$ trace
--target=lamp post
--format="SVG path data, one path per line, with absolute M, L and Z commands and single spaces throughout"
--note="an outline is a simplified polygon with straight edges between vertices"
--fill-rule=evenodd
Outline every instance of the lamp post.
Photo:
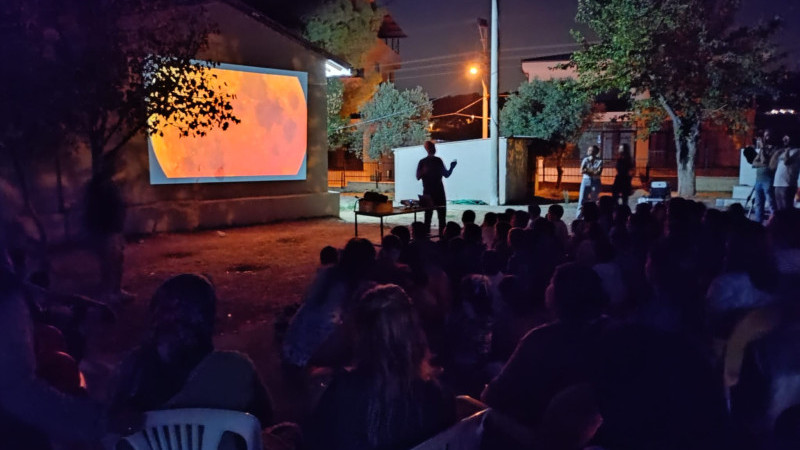
M 485 71 L 481 71 L 477 66 L 471 66 L 469 70 L 469 74 L 476 75 L 480 73 L 480 78 L 482 89 L 482 138 L 484 139 L 488 138 L 488 118 L 489 116 L 488 111 L 489 107 L 488 102 L 488 91 L 484 76 Z

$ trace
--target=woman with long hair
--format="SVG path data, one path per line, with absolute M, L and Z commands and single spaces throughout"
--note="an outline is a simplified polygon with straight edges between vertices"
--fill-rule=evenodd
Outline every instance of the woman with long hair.
M 621 200 L 621 205 L 627 205 L 629 196 L 631 192 L 631 175 L 630 173 L 634 166 L 629 144 L 622 143 L 619 147 L 619 154 L 616 161 L 616 173 L 612 189 L 612 195 L 618 205 Z
M 356 338 L 354 368 L 336 374 L 317 406 L 305 433 L 312 449 L 393 449 L 410 448 L 439 432 L 456 420 L 453 399 L 444 393 L 434 378 L 434 372 L 428 362 L 429 354 L 427 342 L 410 299 L 399 286 L 389 284 L 373 287 L 361 297 L 355 311 Z

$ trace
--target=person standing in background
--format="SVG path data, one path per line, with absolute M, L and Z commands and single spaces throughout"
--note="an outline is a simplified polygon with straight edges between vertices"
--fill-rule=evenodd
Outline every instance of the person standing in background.
M 790 147 L 790 140 L 789 136 L 784 136 L 783 141 L 783 148 L 773 155 L 770 165 L 775 167 L 774 185 L 776 206 L 776 211 L 794 208 L 794 199 L 797 191 L 798 183 L 798 175 L 800 175 L 800 149 Z
M 579 212 L 585 201 L 596 202 L 601 188 L 601 175 L 603 167 L 603 160 L 599 157 L 600 149 L 596 144 L 587 149 L 587 156 L 582 160 L 581 165 L 582 180 L 580 188 L 579 201 Z
M 428 156 L 420 160 L 416 172 L 416 178 L 422 181 L 423 187 L 423 194 L 429 197 L 433 204 L 423 206 L 436 206 L 439 235 L 441 235 L 446 221 L 446 197 L 442 178 L 449 178 L 457 164 L 456 160 L 451 161 L 449 170 L 447 170 L 441 158 L 435 156 L 436 151 L 435 144 L 431 141 L 425 141 L 424 147 L 428 154 Z M 431 225 L 433 210 L 425 210 L 425 224 L 429 234 Z
M 754 198 L 755 222 L 762 223 L 765 218 L 765 208 L 769 208 L 771 216 L 776 209 L 775 198 L 773 188 L 774 168 L 770 167 L 771 159 L 775 152 L 775 149 L 771 142 L 771 137 L 770 130 L 765 130 L 762 137 L 756 138 L 756 148 L 757 154 L 752 162 L 752 166 L 756 171 L 756 178 L 753 191 Z
M 612 195 L 616 204 L 620 204 L 620 198 L 623 205 L 627 205 L 631 190 L 631 177 L 630 173 L 634 166 L 629 144 L 623 143 L 618 148 L 619 154 L 616 163 L 616 173 L 612 190 Z

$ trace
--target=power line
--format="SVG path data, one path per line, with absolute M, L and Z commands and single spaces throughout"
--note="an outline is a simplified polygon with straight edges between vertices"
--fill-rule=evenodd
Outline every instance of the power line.
M 382 120 L 410 112 L 412 112 L 419 108 L 418 104 L 411 107 L 391 114 L 367 120 L 362 120 L 356 123 L 343 126 L 335 129 L 336 131 L 348 128 L 357 127 L 366 124 Z
M 412 71 L 425 70 L 429 68 L 444 67 L 458 65 L 465 65 L 464 61 L 455 61 L 447 63 L 432 64 L 424 66 L 416 67 L 412 67 L 408 68 L 404 67 L 397 69 L 397 72 L 404 71 Z
M 479 49 L 474 51 L 456 53 L 454 54 L 444 55 L 422 58 L 411 60 L 405 60 L 401 61 L 402 66 L 413 65 L 433 61 L 438 61 L 472 55 L 480 54 Z M 583 45 L 579 43 L 566 43 L 562 44 L 558 44 L 538 45 L 500 49 L 500 53 L 511 53 L 535 50 L 542 50 L 569 47 L 577 47 Z

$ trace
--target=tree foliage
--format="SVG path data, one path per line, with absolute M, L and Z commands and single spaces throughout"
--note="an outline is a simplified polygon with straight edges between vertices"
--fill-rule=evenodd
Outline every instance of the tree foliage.
M 523 136 L 534 137 L 550 141 L 562 147 L 578 138 L 591 119 L 592 105 L 589 95 L 577 88 L 577 83 L 572 80 L 535 80 L 531 82 L 523 82 L 515 93 L 510 95 L 500 113 L 501 135 L 508 136 Z
M 393 148 L 421 144 L 429 137 L 428 125 L 432 112 L 432 103 L 426 93 L 419 87 L 409 90 L 398 91 L 392 83 L 382 83 L 373 98 L 362 107 L 361 114 L 361 123 L 356 132 L 354 151 L 361 151 L 362 137 L 365 133 L 369 143 L 367 150 L 369 157 L 376 159 Z
M 101 172 L 107 159 L 113 159 L 131 138 L 142 132 L 154 133 L 165 127 L 177 127 L 184 136 L 202 135 L 213 127 L 225 128 L 239 120 L 234 116 L 226 90 L 207 69 L 215 64 L 193 60 L 207 44 L 207 36 L 216 30 L 201 8 L 176 0 L 42 0 L 34 1 L 10 0 L 2 6 L 3 31 L 16 27 L 22 47 L 13 50 L 3 45 L 2 60 L 16 62 L 7 66 L 0 77 L 4 98 L 9 90 L 14 103 L 6 106 L 4 116 L 15 110 L 25 119 L 44 112 L 48 126 L 43 132 L 59 135 L 54 140 L 73 140 L 91 149 L 93 173 Z M 6 80 L 27 76 L 34 87 L 49 84 L 45 92 L 25 98 L 13 93 L 15 87 Z M 14 134 L 4 133 L 0 141 L 16 145 L 8 138 Z M 32 132 L 27 125 L 21 124 L 15 131 Z M 14 60 L 6 52 L 16 52 Z M 28 64 L 38 70 L 26 69 Z
M 363 67 L 363 57 L 375 43 L 379 29 L 386 11 L 381 8 L 375 7 L 373 3 L 367 0 L 327 0 L 311 14 L 305 18 L 305 38 L 334 54 L 342 57 L 350 64 L 356 67 Z
M 341 115 L 344 86 L 341 80 L 337 78 L 328 79 L 327 90 L 327 125 L 328 149 L 333 150 L 347 146 L 352 142 L 352 132 L 348 128 L 348 120 Z
M 667 116 L 672 121 L 676 145 L 680 195 L 695 195 L 694 162 L 702 121 L 713 120 L 726 123 L 735 131 L 743 128 L 743 109 L 751 103 L 753 96 L 770 84 L 771 70 L 779 57 L 769 40 L 778 25 L 776 20 L 750 27 L 735 27 L 735 15 L 739 4 L 738 0 L 580 0 L 576 21 L 588 24 L 596 35 L 597 44 L 589 45 L 579 32 L 572 33 L 586 47 L 573 55 L 572 62 L 578 71 L 580 84 L 591 93 L 615 90 L 633 93 L 635 110 L 646 123 L 649 130 L 659 129 Z

